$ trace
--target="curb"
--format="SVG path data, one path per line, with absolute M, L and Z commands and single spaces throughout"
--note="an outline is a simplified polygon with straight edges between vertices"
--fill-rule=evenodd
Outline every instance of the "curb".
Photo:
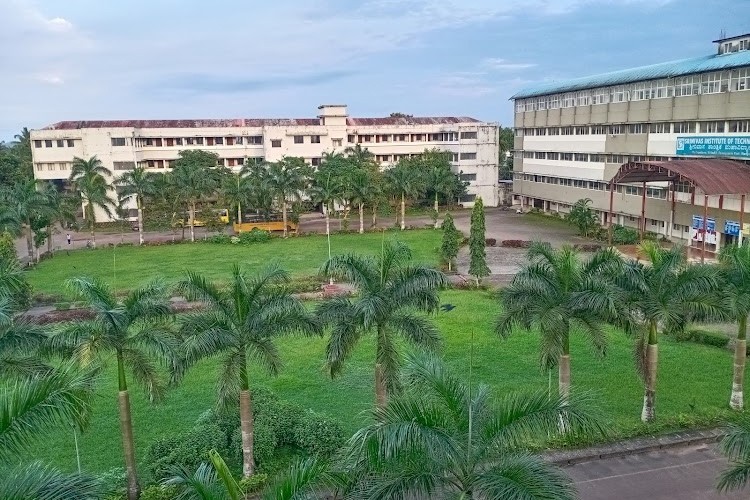
M 563 466 L 610 458 L 627 456 L 661 450 L 693 445 L 716 443 L 724 436 L 724 430 L 717 428 L 712 429 L 692 430 L 656 436 L 651 436 L 620 441 L 605 445 L 566 451 L 554 451 L 542 454 L 542 458 L 546 461 L 556 465 Z

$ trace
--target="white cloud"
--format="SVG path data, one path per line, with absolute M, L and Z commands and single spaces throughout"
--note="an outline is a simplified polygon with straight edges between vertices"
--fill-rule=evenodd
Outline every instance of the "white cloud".
M 46 26 L 52 31 L 60 32 L 64 32 L 69 31 L 73 29 L 73 25 L 67 19 L 56 17 L 45 21 Z
M 534 63 L 525 63 L 511 62 L 505 59 L 499 58 L 486 58 L 480 62 L 480 67 L 486 68 L 492 70 L 515 70 L 526 69 L 531 68 L 537 65 Z
M 36 75 L 36 79 L 41 82 L 52 85 L 61 85 L 65 83 L 63 78 L 58 75 Z

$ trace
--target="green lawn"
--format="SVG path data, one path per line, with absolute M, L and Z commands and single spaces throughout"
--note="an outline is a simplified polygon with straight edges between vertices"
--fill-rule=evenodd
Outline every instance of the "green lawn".
M 117 290 L 131 289 L 151 278 L 161 277 L 170 282 L 176 281 L 188 269 L 200 272 L 212 279 L 223 279 L 228 276 L 233 265 L 238 263 L 250 270 L 261 267 L 275 261 L 283 264 L 284 268 L 294 275 L 307 275 L 316 273 L 329 255 L 326 236 L 312 235 L 283 240 L 279 237 L 268 242 L 251 245 L 238 245 L 202 243 L 139 247 L 127 246 L 60 252 L 52 259 L 45 260 L 29 271 L 28 276 L 35 293 L 60 295 L 65 293 L 65 280 L 79 276 L 93 276 L 101 278 L 114 285 Z M 352 252 L 365 253 L 376 253 L 380 248 L 383 237 L 396 238 L 408 244 L 412 250 L 415 260 L 431 264 L 437 263 L 437 250 L 440 244 L 441 232 L 432 230 L 415 230 L 402 232 L 393 231 L 359 234 L 331 235 L 332 254 Z
M 704 422 L 726 416 L 731 379 L 732 357 L 727 350 L 662 339 L 657 399 L 657 423 L 645 428 L 639 421 L 642 398 L 642 386 L 634 370 L 631 341 L 618 333 L 613 333 L 606 360 L 596 359 L 579 336 L 572 341 L 572 379 L 575 391 L 593 391 L 597 405 L 613 437 L 644 433 Z M 499 306 L 489 293 L 478 291 L 446 291 L 441 299 L 456 306 L 453 311 L 437 313 L 436 321 L 444 337 L 443 357 L 467 378 L 473 337 L 473 380 L 489 383 L 496 394 L 517 390 L 547 390 L 548 374 L 539 372 L 536 336 L 518 333 L 506 341 L 499 340 L 492 332 L 492 325 Z M 285 366 L 279 377 L 272 379 L 257 369 L 252 372 L 255 384 L 269 386 L 283 397 L 340 419 L 349 433 L 365 422 L 373 399 L 373 340 L 369 336 L 355 352 L 353 359 L 340 378 L 330 381 L 323 369 L 325 339 L 284 338 L 278 341 Z M 176 433 L 191 426 L 196 417 L 214 403 L 216 372 L 215 362 L 208 360 L 194 368 L 179 387 L 170 392 L 163 403 L 151 407 L 136 388 L 132 390 L 133 416 L 138 456 L 142 458 L 149 442 L 161 436 Z M 97 472 L 122 464 L 116 401 L 116 377 L 112 366 L 104 374 L 90 427 L 80 438 L 83 468 Z M 35 456 L 69 470 L 76 468 L 72 430 L 54 434 L 36 448 Z M 419 237 L 429 239 L 429 231 Z M 432 244 L 423 243 L 426 250 Z M 189 246 L 174 248 L 181 251 Z

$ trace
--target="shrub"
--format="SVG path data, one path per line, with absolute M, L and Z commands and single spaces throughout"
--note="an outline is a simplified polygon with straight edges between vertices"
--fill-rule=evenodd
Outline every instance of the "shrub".
M 232 237 L 226 234 L 216 234 L 206 238 L 204 241 L 211 244 L 225 244 L 232 243 Z
M 507 248 L 529 248 L 532 242 L 525 240 L 502 240 L 501 246 Z
M 602 249 L 602 245 L 598 244 L 575 244 L 573 248 L 582 252 L 596 252 Z
M 612 243 L 615 245 L 631 245 L 636 244 L 639 240 L 639 234 L 637 230 L 619 225 L 616 224 L 612 226 Z M 608 231 L 606 230 L 600 233 L 600 238 L 604 240 L 608 240 Z
M 127 476 L 124 468 L 120 467 L 115 467 L 97 476 L 97 481 L 101 486 L 104 498 L 111 500 L 125 498 L 127 491 Z
M 295 444 L 310 454 L 317 454 L 325 456 L 329 456 L 342 446 L 344 439 L 343 430 L 338 422 L 330 418 L 308 410 L 301 419 L 294 432 L 294 440 Z
M 10 233 L 6 231 L 0 233 L 0 260 L 11 261 L 17 261 L 17 256 L 14 239 Z
M 172 500 L 178 496 L 177 488 L 173 486 L 151 485 L 146 487 L 141 491 L 140 500 Z
M 728 347 L 729 339 L 726 335 L 716 332 L 699 329 L 693 329 L 688 331 L 684 337 L 684 340 L 686 340 L 705 345 L 723 348 Z
M 239 486 L 241 491 L 245 495 L 258 492 L 264 488 L 268 481 L 268 475 L 263 473 L 256 473 L 249 477 L 241 479 L 239 482 Z M 143 497 L 140 498 L 143 500 Z
M 228 439 L 217 424 L 211 423 L 198 425 L 189 431 L 179 436 L 157 440 L 148 449 L 146 455 L 146 471 L 155 480 L 166 476 L 173 466 L 184 467 L 190 470 L 196 470 L 201 463 L 209 460 L 208 452 L 212 449 L 216 449 L 223 456 L 228 450 Z
M 262 230 L 255 228 L 248 232 L 243 232 L 238 235 L 239 240 L 240 244 L 247 244 L 262 243 L 270 241 L 272 238 L 271 232 Z
M 486 238 L 485 240 L 485 244 L 486 246 L 495 247 L 497 243 L 497 240 L 494 238 Z

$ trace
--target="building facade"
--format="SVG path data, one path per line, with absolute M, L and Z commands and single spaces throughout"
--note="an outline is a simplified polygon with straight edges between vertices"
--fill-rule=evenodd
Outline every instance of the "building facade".
M 514 193 L 525 208 L 534 207 L 547 211 L 565 213 L 576 200 L 590 198 L 604 225 L 607 221 L 610 199 L 608 182 L 624 163 L 692 158 L 727 158 L 750 163 L 750 34 L 718 40 L 718 51 L 713 55 L 535 86 L 514 94 Z M 674 212 L 670 210 L 672 200 L 666 183 L 651 183 L 646 186 L 646 212 L 645 229 L 675 240 L 690 240 L 694 216 L 701 213 L 694 200 L 704 200 L 702 193 L 685 185 L 676 185 Z M 709 197 L 709 205 L 717 233 L 721 233 L 713 250 L 736 237 L 736 224 L 741 206 L 740 195 Z M 616 185 L 614 189 L 614 223 L 636 228 L 640 225 L 643 189 L 642 185 Z
M 144 120 L 122 121 L 64 121 L 31 132 L 34 167 L 36 179 L 64 181 L 68 178 L 74 157 L 88 158 L 95 155 L 112 171 L 114 179 L 138 165 L 157 172 L 163 172 L 171 168 L 181 150 L 200 149 L 216 153 L 224 166 L 237 171 L 247 162 L 278 161 L 284 156 L 302 157 L 312 166 L 319 165 L 324 152 L 343 152 L 346 148 L 357 144 L 371 152 L 382 168 L 389 168 L 402 158 L 420 154 L 426 149 L 435 148 L 452 153 L 452 167 L 468 184 L 468 194 L 459 202 L 471 206 L 476 196 L 481 196 L 485 204 L 496 207 L 498 200 L 498 125 L 466 117 L 421 117 L 349 118 L 346 105 L 321 105 L 317 118 L 291 119 Z

